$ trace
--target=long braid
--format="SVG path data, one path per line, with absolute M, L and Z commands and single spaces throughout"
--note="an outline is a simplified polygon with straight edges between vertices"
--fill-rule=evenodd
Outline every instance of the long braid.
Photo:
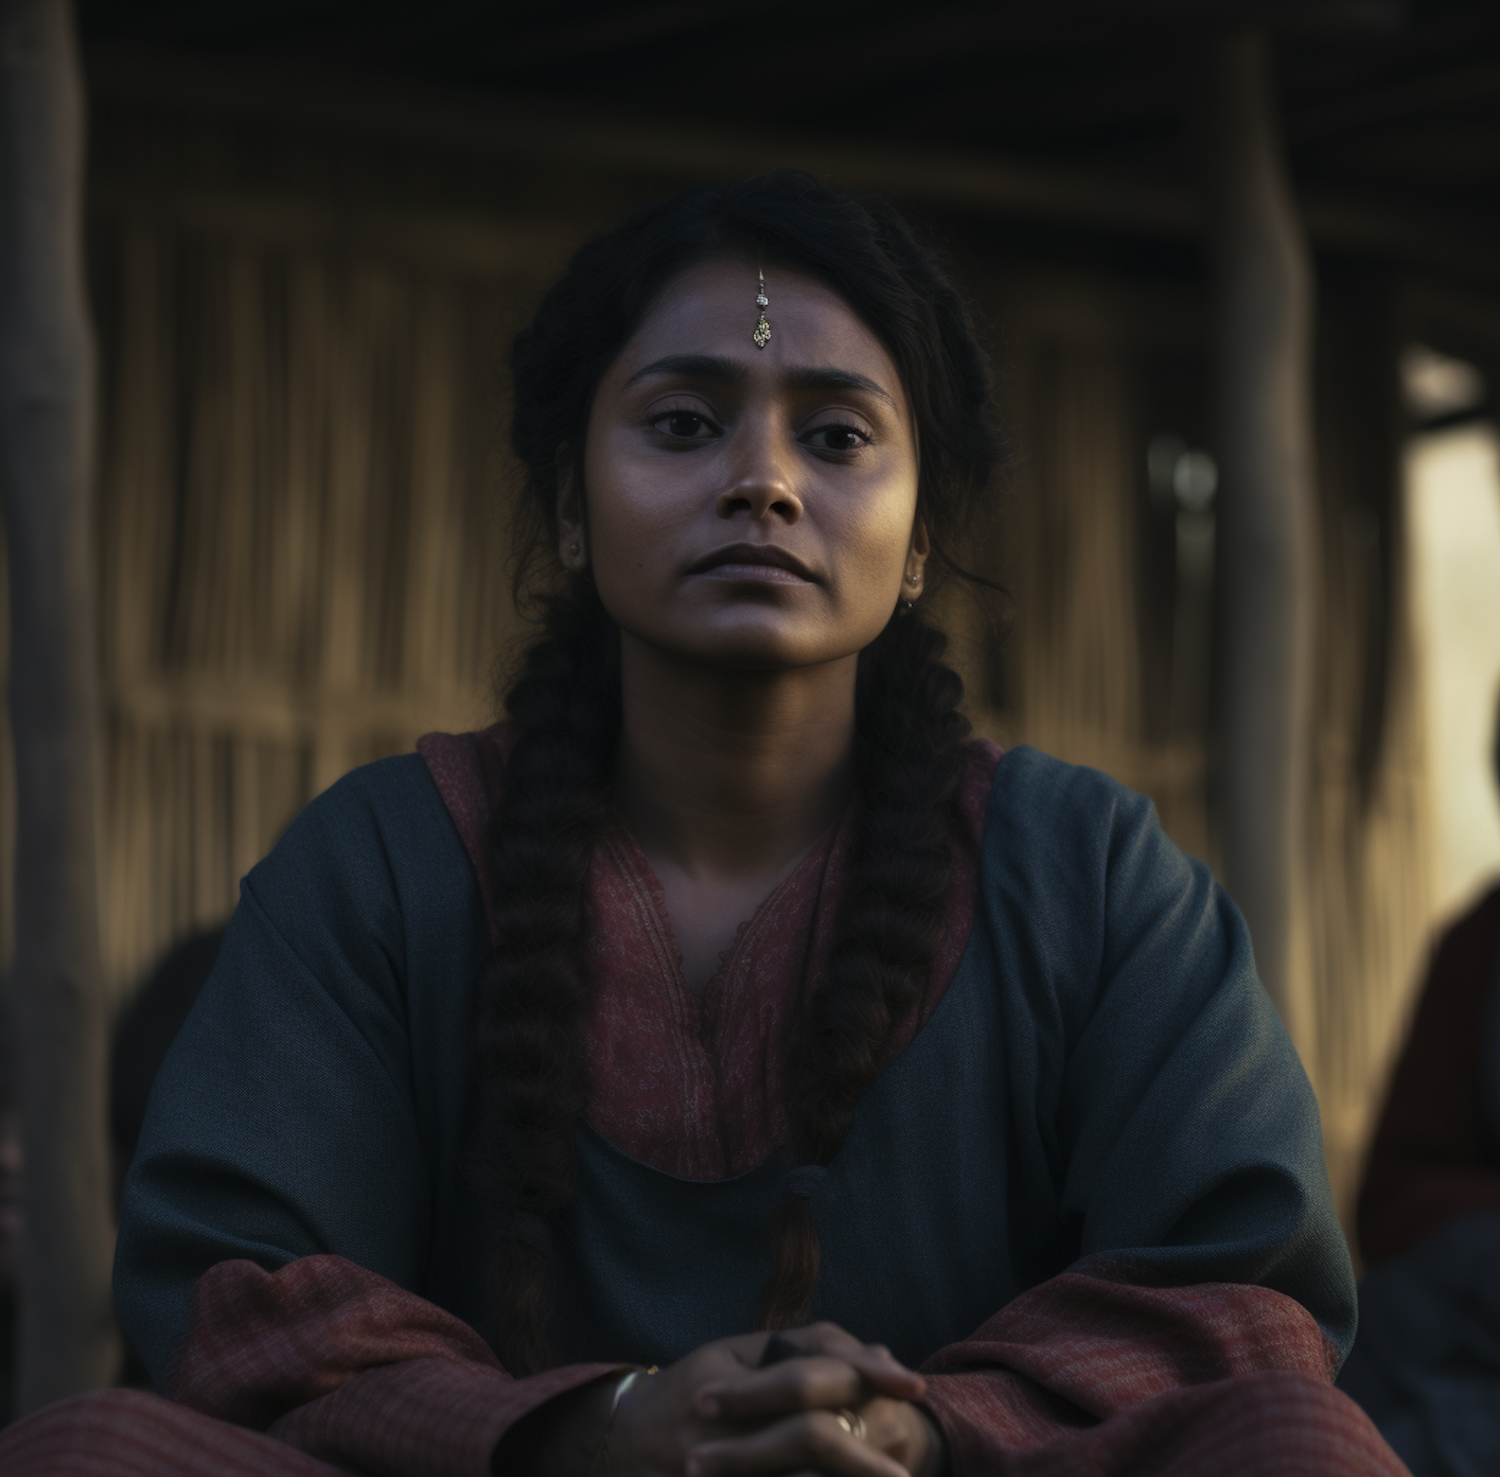
M 590 584 L 549 605 L 543 635 L 531 648 L 505 704 L 519 733 L 507 765 L 490 841 L 496 944 L 478 980 L 477 1022 L 480 1110 L 472 1157 L 477 1177 L 501 1207 L 500 1241 L 492 1270 L 509 1368 L 520 1375 L 545 1367 L 553 1358 L 547 1335 L 547 1264 L 551 1226 L 572 1195 L 574 1172 L 573 1131 L 586 1102 L 581 1023 L 589 985 L 584 955 L 586 882 L 594 843 L 605 817 L 605 799 L 619 728 L 618 666 L 612 625 Z
M 939 264 L 891 205 L 829 194 L 807 175 L 780 172 L 739 183 L 706 187 L 644 209 L 583 247 L 514 344 L 512 443 L 526 480 L 516 512 L 515 582 L 523 609 L 555 578 L 561 470 L 578 467 L 598 383 L 671 281 L 694 264 L 727 254 L 803 272 L 827 283 L 880 338 L 897 365 L 918 431 L 920 510 L 933 546 L 932 572 L 974 579 L 947 552 L 968 538 L 1000 455 L 987 363 L 961 298 Z M 508 1363 L 519 1374 L 548 1363 L 546 1280 L 550 1234 L 573 1191 L 572 1133 L 587 1097 L 581 1037 L 588 982 L 583 949 L 587 871 L 602 819 L 619 726 L 617 635 L 592 588 L 543 607 L 546 630 L 506 701 L 519 734 L 507 768 L 492 844 L 499 944 L 478 982 L 479 1114 L 471 1163 L 502 1212 L 494 1276 Z M 859 804 L 850 887 L 825 979 L 800 1027 L 790 1107 L 794 1143 L 803 1163 L 825 1164 L 839 1151 L 860 1097 L 887 1062 L 894 1033 L 916 1004 L 939 939 L 950 867 L 947 847 L 963 725 L 958 678 L 941 662 L 944 639 L 913 614 L 903 614 L 861 658 L 855 767 Z M 818 1243 L 808 1202 L 793 1199 L 777 1214 L 775 1270 L 763 1297 L 763 1322 L 776 1327 L 804 1317 L 817 1287 Z
M 824 979 L 797 1034 L 792 1066 L 791 1133 L 800 1162 L 825 1166 L 843 1145 L 859 1100 L 887 1064 L 893 1035 L 916 1008 L 940 940 L 950 879 L 955 794 L 968 724 L 959 711 L 963 683 L 942 660 L 947 638 L 912 612 L 897 614 L 880 638 L 860 658 L 854 766 L 858 805 L 852 860 L 852 881 Z M 808 1198 L 796 1195 L 780 1205 L 773 1219 L 773 1271 L 758 1304 L 758 1323 L 767 1328 L 795 1327 L 809 1317 L 819 1271 L 819 1243 Z

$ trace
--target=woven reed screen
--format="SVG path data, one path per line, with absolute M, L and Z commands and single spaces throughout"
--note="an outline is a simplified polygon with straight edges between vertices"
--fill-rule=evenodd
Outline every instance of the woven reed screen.
M 505 555 L 500 367 L 507 316 L 531 284 L 505 239 L 484 273 L 306 236 L 307 240 L 128 212 L 103 215 L 95 229 L 95 273 L 106 356 L 101 511 L 101 622 L 108 703 L 104 944 L 108 974 L 125 990 L 177 936 L 228 916 L 241 878 L 307 800 L 355 764 L 408 749 L 425 730 L 488 722 L 493 661 L 513 627 Z
M 1210 809 L 1211 643 L 1181 629 L 1183 621 L 1211 622 L 1211 591 L 1186 603 L 1173 546 L 1178 513 L 1151 496 L 1147 448 L 1162 430 L 1208 441 L 1204 313 L 1193 295 L 1129 283 L 1018 273 L 994 290 L 989 316 L 1002 327 L 1002 390 L 1014 440 L 1015 464 L 1008 505 L 987 558 L 1016 596 L 1014 627 L 1003 655 L 969 633 L 971 691 L 991 697 L 981 719 L 996 735 L 1101 768 L 1153 797 L 1167 831 L 1191 853 L 1214 862 Z M 1399 498 L 1394 462 L 1378 454 L 1392 408 L 1381 402 L 1394 349 L 1358 342 L 1368 310 L 1358 302 L 1324 315 L 1319 414 L 1322 581 L 1311 808 L 1305 831 L 1310 860 L 1301 969 L 1318 1019 L 1315 1052 L 1306 1064 L 1319 1093 L 1330 1169 L 1341 1208 L 1348 1213 L 1371 1123 L 1406 1016 L 1431 923 L 1428 815 L 1413 667 L 1401 592 Z M 1203 671 L 1176 671 L 1195 652 Z M 1385 620 L 1396 632 L 1384 661 Z
M 509 333 L 587 225 L 576 217 L 442 212 L 430 204 L 361 215 L 307 194 L 205 188 L 216 166 L 206 154 L 192 188 L 103 182 L 94 199 L 93 280 L 103 351 L 100 505 L 101 633 L 107 701 L 103 938 L 108 974 L 122 1000 L 174 939 L 228 915 L 241 877 L 306 801 L 353 765 L 410 748 L 421 732 L 489 721 L 494 661 L 516 630 L 506 568 L 503 355 Z M 1103 768 L 1154 796 L 1169 831 L 1188 849 L 1212 860 L 1205 689 L 1184 703 L 1173 663 L 1181 641 L 1170 544 L 1173 514 L 1152 502 L 1144 473 L 1147 438 L 1166 428 L 1202 440 L 1202 306 L 1187 289 L 1145 289 L 1083 273 L 1041 276 L 977 257 L 964 264 L 995 334 L 1014 455 L 1007 511 L 963 553 L 1014 591 L 1014 623 L 1005 649 L 968 605 L 950 610 L 980 729 Z M 1380 761 L 1362 778 L 1354 759 L 1366 685 L 1354 678 L 1369 639 L 1359 563 L 1340 538 L 1339 504 L 1356 474 L 1334 462 L 1325 476 L 1330 525 L 1318 736 L 1308 954 L 1321 1031 L 1314 1062 L 1337 1189 L 1345 1200 L 1428 922 L 1421 770 L 1405 651 L 1399 650 Z

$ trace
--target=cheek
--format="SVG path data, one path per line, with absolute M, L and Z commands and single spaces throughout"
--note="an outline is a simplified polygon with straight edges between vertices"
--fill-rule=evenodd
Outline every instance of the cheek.
M 853 582 L 868 599 L 894 598 L 904 572 L 915 514 L 915 497 L 889 496 L 876 500 L 850 519 L 841 531 L 843 543 L 852 556 L 847 565 Z
M 682 560 L 683 528 L 690 515 L 681 491 L 681 474 L 670 460 L 633 458 L 628 437 L 622 446 L 604 435 L 592 445 L 584 466 L 593 580 L 607 611 L 623 628 L 638 635 L 664 639 L 672 626 L 677 573 Z
M 634 564 L 640 556 L 640 519 L 632 516 L 628 507 L 624 507 L 617 496 L 592 498 L 589 517 L 591 552 L 596 569 L 615 564 Z
M 663 513 L 661 496 L 653 496 L 653 481 L 606 442 L 591 451 L 584 469 L 592 559 L 598 574 L 638 575 L 657 542 Z

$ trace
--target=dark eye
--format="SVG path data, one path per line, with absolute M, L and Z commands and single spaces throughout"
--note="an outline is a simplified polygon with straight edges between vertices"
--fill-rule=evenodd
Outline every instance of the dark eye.
M 820 449 L 837 453 L 851 453 L 859 450 L 870 441 L 868 435 L 852 425 L 840 424 L 831 424 L 815 428 L 808 436 L 808 440 Z
M 679 439 L 703 439 L 712 432 L 711 423 L 700 413 L 684 409 L 666 411 L 653 419 L 652 424 L 667 435 Z

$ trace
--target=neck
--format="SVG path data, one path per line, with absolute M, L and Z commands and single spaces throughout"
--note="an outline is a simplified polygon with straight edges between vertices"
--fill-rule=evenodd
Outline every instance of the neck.
M 851 795 L 856 661 L 853 656 L 813 667 L 772 671 L 727 670 L 694 664 L 647 646 L 626 634 L 621 645 L 623 724 L 617 774 L 618 797 L 637 840 L 649 859 L 667 861 L 688 876 L 742 878 L 777 871 L 803 853 L 836 818 Z

